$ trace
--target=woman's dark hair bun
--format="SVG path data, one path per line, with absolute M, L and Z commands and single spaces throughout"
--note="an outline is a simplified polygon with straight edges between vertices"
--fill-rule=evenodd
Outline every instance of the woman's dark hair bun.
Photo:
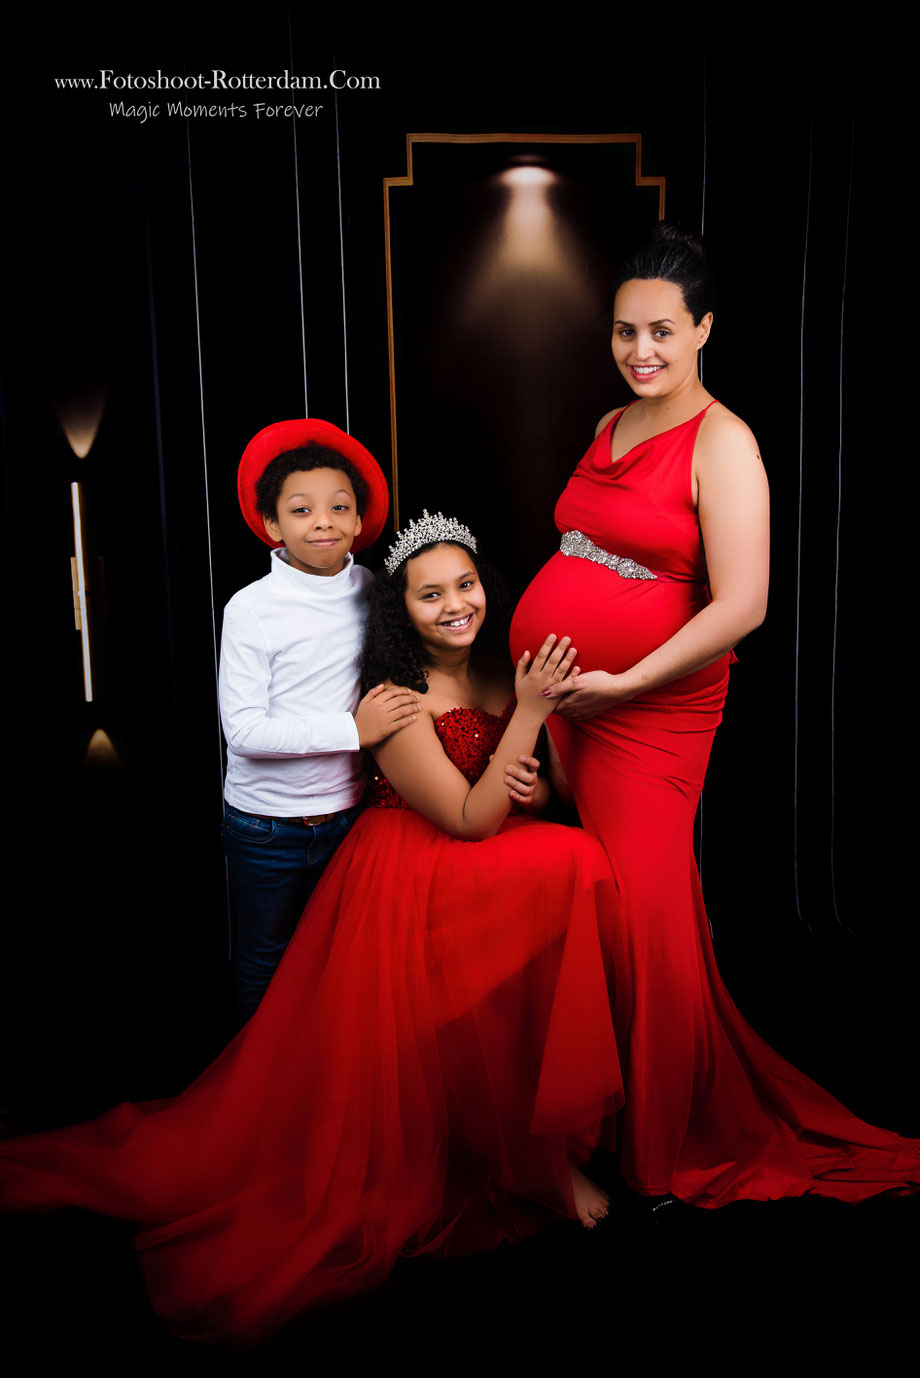
M 701 259 L 706 260 L 705 250 L 700 239 L 676 224 L 660 220 L 655 226 L 652 235 L 652 243 L 683 247 L 693 252 Z
M 613 287 L 614 295 L 625 282 L 633 280 L 661 280 L 670 282 L 680 287 L 686 307 L 697 326 L 705 314 L 715 309 L 716 301 L 715 283 L 701 240 L 676 224 L 662 221 L 655 225 L 649 242 L 624 259 L 615 270 Z

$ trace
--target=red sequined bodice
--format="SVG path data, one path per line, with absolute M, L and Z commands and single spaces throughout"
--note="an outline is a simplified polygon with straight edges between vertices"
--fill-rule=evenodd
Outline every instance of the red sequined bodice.
M 499 716 L 480 709 L 458 708 L 449 710 L 433 721 L 435 730 L 447 756 L 472 784 L 476 782 L 487 766 L 490 757 L 495 751 L 509 721 L 514 705 L 513 699 Z M 393 788 L 383 774 L 376 770 L 371 775 L 364 800 L 369 807 L 407 809 L 411 807 Z

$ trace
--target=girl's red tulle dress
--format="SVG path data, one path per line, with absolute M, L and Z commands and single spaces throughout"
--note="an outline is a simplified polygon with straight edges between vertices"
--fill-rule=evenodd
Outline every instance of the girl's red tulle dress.
M 611 926 L 614 1015 L 626 1087 L 620 1164 L 627 1184 L 647 1195 L 670 1194 L 699 1205 L 716 1206 L 741 1198 L 768 1199 L 811 1192 L 853 1201 L 884 1191 L 914 1190 L 920 1182 L 920 1144 L 865 1124 L 766 1045 L 743 1020 L 718 976 L 692 848 L 692 826 L 715 731 L 722 717 L 730 656 L 594 718 L 570 723 L 553 713 L 548 722 L 585 828 L 600 840 L 611 859 L 620 889 L 622 924 Z M 513 656 L 540 644 L 548 631 L 572 636 L 582 670 L 624 671 L 664 642 L 709 601 L 704 556 L 691 491 L 692 450 L 705 411 L 611 461 L 612 417 L 579 464 L 555 508 L 559 531 L 580 532 L 601 551 L 634 560 L 657 578 L 629 578 L 594 560 L 557 552 L 533 581 L 518 606 L 510 633 Z
M 496 837 L 480 842 L 456 841 L 406 806 L 381 777 L 370 785 L 370 804 L 329 864 L 257 1014 L 216 1061 L 176 1100 L 121 1106 L 90 1124 L 0 1143 L 0 1185 L 7 1210 L 73 1205 L 135 1221 L 143 1270 L 154 1305 L 177 1333 L 197 1338 L 258 1338 L 303 1308 L 379 1284 L 400 1253 L 483 1250 L 573 1212 L 568 1161 L 583 1162 L 598 1143 L 609 1142 L 622 1091 L 598 929 L 596 896 L 613 881 L 599 845 L 578 830 L 512 817 Z M 506 718 L 455 708 L 435 723 L 446 752 L 471 781 L 479 776 L 503 733 Z

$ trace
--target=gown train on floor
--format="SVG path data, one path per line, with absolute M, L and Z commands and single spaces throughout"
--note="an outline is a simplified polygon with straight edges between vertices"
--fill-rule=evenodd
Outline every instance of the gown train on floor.
M 121 1106 L 92 1123 L 0 1144 L 1 1201 L 8 1210 L 74 1205 L 137 1222 L 137 1246 L 153 1304 L 177 1333 L 194 1338 L 258 1338 L 308 1306 L 382 1283 L 399 1254 L 482 1250 L 574 1213 L 568 1161 L 584 1162 L 598 1144 L 611 1145 L 622 1089 L 598 929 L 596 895 L 612 885 L 609 866 L 599 846 L 581 831 L 513 816 L 497 836 L 481 842 L 458 842 L 414 812 L 378 777 L 371 783 L 370 801 L 321 880 L 258 1012 L 215 1062 L 177 1100 Z M 483 770 L 504 729 L 505 719 L 463 708 L 444 715 L 435 724 L 447 752 L 472 780 Z

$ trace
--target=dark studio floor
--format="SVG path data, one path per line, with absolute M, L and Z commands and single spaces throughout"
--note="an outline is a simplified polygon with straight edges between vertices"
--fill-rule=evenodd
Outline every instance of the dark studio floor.
M 595 1163 L 595 1173 L 612 1190 L 614 1209 L 607 1223 L 590 1234 L 568 1223 L 551 1227 L 522 1244 L 464 1260 L 405 1260 L 383 1288 L 304 1316 L 252 1351 L 214 1351 L 171 1338 L 150 1311 L 140 1281 L 129 1233 L 123 1226 L 74 1212 L 4 1225 L 4 1250 L 10 1273 L 2 1294 L 8 1310 L 5 1346 L 31 1364 L 66 1356 L 108 1364 L 195 1369 L 324 1363 L 336 1355 L 348 1366 L 384 1361 L 420 1373 L 454 1363 L 493 1369 L 502 1356 L 539 1359 L 570 1347 L 600 1362 L 622 1353 L 707 1352 L 706 1367 L 754 1363 L 776 1351 L 809 1366 L 809 1353 L 850 1355 L 867 1342 L 880 1364 L 896 1357 L 916 1314 L 916 1236 L 920 1207 L 918 1198 L 879 1199 L 854 1207 L 815 1198 L 734 1205 L 714 1212 L 673 1203 L 653 1208 L 616 1185 L 614 1162 Z

